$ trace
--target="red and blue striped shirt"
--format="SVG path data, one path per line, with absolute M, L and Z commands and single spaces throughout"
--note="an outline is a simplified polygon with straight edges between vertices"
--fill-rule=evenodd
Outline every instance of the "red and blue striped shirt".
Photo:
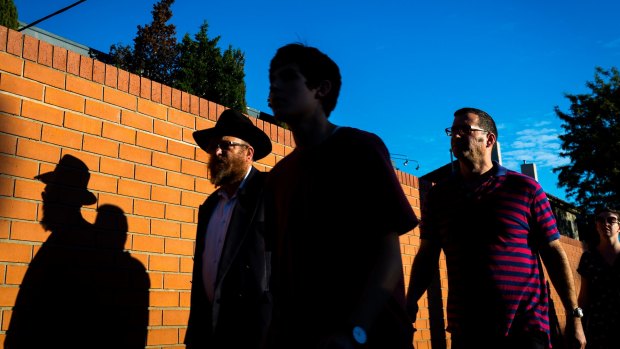
M 441 244 L 446 257 L 448 272 L 448 331 L 454 334 L 488 333 L 500 336 L 510 334 L 513 330 L 540 331 L 549 334 L 548 293 L 537 253 L 538 247 L 559 238 L 556 222 L 546 195 L 540 185 L 532 178 L 510 170 L 496 163 L 488 176 L 472 187 L 458 174 L 436 185 L 429 191 L 422 213 L 421 238 L 435 241 Z

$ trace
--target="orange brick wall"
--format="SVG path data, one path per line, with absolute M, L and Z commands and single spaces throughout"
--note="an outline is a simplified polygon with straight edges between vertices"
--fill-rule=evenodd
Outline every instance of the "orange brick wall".
M 4 341 L 21 283 L 32 259 L 49 235 L 40 225 L 43 184 L 33 177 L 52 170 L 63 155 L 70 154 L 82 160 L 88 167 L 91 175 L 88 187 L 98 198 L 97 204 L 82 207 L 81 214 L 93 224 L 100 205 L 114 205 L 122 210 L 129 223 L 125 250 L 145 267 L 150 283 L 149 294 L 147 348 L 182 348 L 188 314 L 190 285 L 198 206 L 215 189 L 206 178 L 206 155 L 196 147 L 191 135 L 194 130 L 211 127 L 225 107 L 124 71 L 114 67 L 0 26 L 0 348 L 4 348 Z M 416 323 L 416 348 L 430 348 L 431 341 L 444 336 L 442 328 L 447 290 L 445 263 L 442 258 L 439 283 L 434 297 L 420 299 L 420 314 Z M 271 137 L 274 152 L 256 164 L 260 170 L 267 171 L 295 147 L 290 131 L 253 118 L 253 122 Z M 419 230 L 401 236 L 401 249 L 407 283 L 411 265 L 419 244 Z M 397 175 L 416 214 L 420 216 L 420 194 L 418 178 L 397 170 Z M 581 246 L 569 242 L 571 261 L 578 261 Z

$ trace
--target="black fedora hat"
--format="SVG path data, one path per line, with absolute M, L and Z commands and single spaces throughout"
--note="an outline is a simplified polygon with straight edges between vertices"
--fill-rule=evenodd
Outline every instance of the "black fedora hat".
M 96 196 L 87 189 L 88 183 L 90 178 L 90 174 L 87 166 L 79 159 L 68 154 L 62 157 L 53 171 L 41 174 L 35 177 L 47 185 L 57 185 L 66 188 L 67 193 L 75 194 L 78 202 L 83 205 L 90 205 L 97 202 Z
M 213 128 L 195 131 L 193 137 L 199 147 L 206 151 L 212 139 L 216 139 L 225 136 L 237 137 L 249 143 L 254 149 L 254 160 L 260 160 L 269 154 L 272 149 L 272 145 L 268 136 L 251 122 L 248 118 L 239 112 L 231 109 L 226 109 L 220 116 Z

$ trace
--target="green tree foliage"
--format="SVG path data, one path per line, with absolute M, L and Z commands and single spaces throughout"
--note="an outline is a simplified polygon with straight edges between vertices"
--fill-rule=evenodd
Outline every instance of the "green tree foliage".
M 588 94 L 565 95 L 571 103 L 569 113 L 564 113 L 556 105 L 555 110 L 558 117 L 564 122 L 562 126 L 565 132 L 560 138 L 562 142 L 562 149 L 561 156 L 570 158 L 570 164 L 552 169 L 555 173 L 559 173 L 559 184 L 567 189 L 568 196 L 576 199 L 577 203 L 587 212 L 592 213 L 595 207 L 603 204 L 620 207 L 620 75 L 618 69 L 614 67 L 607 71 L 597 66 L 595 73 L 594 81 L 585 83 L 592 92 Z
M 0 0 L 0 25 L 4 26 L 11 29 L 17 30 L 19 26 L 18 21 L 18 13 L 15 5 L 14 4 L 13 0 Z
M 199 31 L 193 38 L 187 33 L 179 44 L 176 39 L 176 30 L 174 25 L 166 24 L 172 17 L 171 6 L 175 0 L 161 0 L 153 6 L 153 20 L 150 25 L 138 26 L 138 32 L 133 47 L 120 44 L 111 46 L 109 63 L 128 71 L 237 110 L 246 113 L 244 69 L 245 59 L 243 52 L 230 46 L 223 53 L 218 46 L 220 36 L 210 39 L 207 34 L 208 26 L 206 20 L 200 27 Z
M 127 46 L 120 45 L 112 45 L 111 50 L 111 54 L 114 63 L 121 68 L 158 82 L 168 85 L 173 85 L 173 76 L 177 67 L 178 51 L 176 35 L 176 27 L 172 24 L 167 24 L 172 16 L 171 6 L 175 0 L 161 0 L 153 5 L 151 24 L 143 26 L 138 26 L 133 49 Z
M 210 40 L 207 34 L 208 26 L 206 20 L 200 27 L 199 31 L 192 40 L 188 33 L 183 38 L 180 51 L 179 66 L 175 80 L 175 87 L 180 89 L 239 111 L 246 112 L 244 73 L 245 58 L 243 52 L 230 46 L 222 53 L 218 45 L 220 35 Z

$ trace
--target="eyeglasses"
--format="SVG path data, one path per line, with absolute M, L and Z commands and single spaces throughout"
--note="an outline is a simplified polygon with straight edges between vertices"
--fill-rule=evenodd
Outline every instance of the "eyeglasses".
M 216 151 L 219 147 L 222 151 L 227 151 L 231 148 L 236 146 L 240 146 L 249 147 L 250 145 L 248 144 L 230 141 L 225 141 L 224 140 L 217 142 L 213 142 L 207 147 L 207 151 L 212 152 Z
M 611 225 L 619 223 L 618 218 L 610 216 L 604 217 L 606 216 L 597 216 L 596 218 L 597 222 L 610 224 Z
M 449 127 L 445 129 L 445 132 L 447 136 L 451 137 L 455 135 L 463 136 L 471 134 L 474 130 L 475 131 L 489 132 L 481 128 L 469 126 L 452 126 L 454 127 Z

